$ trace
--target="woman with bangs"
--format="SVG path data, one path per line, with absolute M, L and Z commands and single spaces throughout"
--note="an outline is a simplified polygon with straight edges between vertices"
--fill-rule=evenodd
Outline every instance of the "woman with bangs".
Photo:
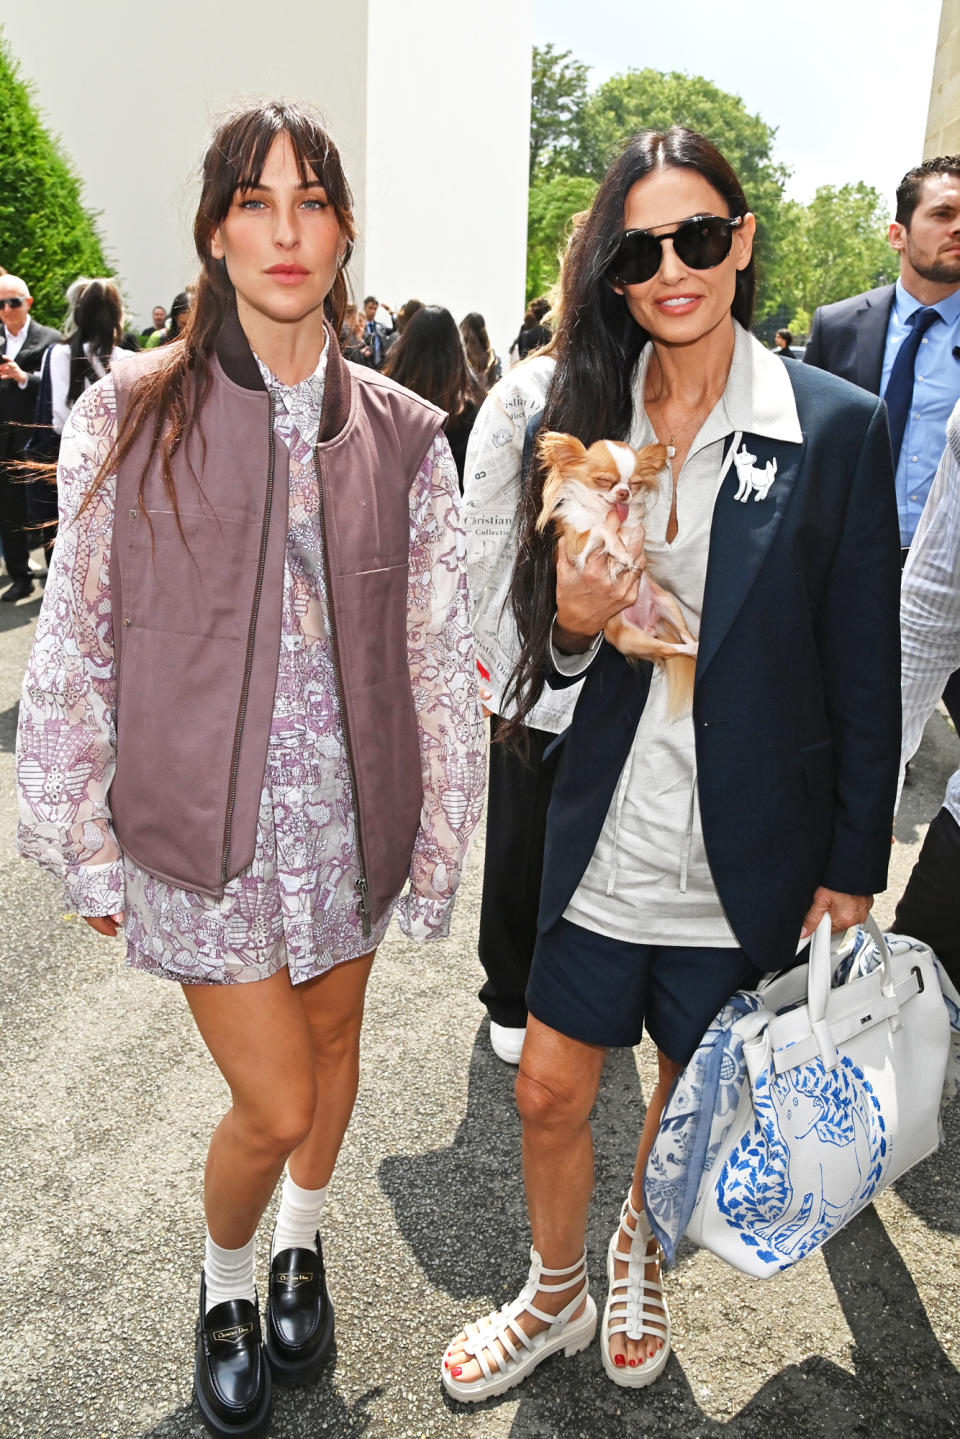
M 449 1395 L 470 1403 L 507 1391 L 555 1351 L 571 1356 L 591 1343 L 599 1320 L 588 1282 L 585 1240 L 593 1179 L 591 1113 L 608 1047 L 637 1045 L 645 1028 L 657 1047 L 658 1082 L 648 1100 L 626 1197 L 607 1249 L 600 1361 L 614 1384 L 641 1389 L 663 1373 L 672 1344 L 657 1239 L 644 1209 L 644 1170 L 669 1091 L 722 1004 L 765 971 L 786 968 L 824 915 L 836 932 L 863 920 L 886 877 L 899 751 L 898 529 L 884 404 L 827 373 L 782 363 L 752 337 L 755 220 L 731 165 L 702 135 L 677 127 L 632 136 L 605 175 L 562 269 L 559 325 L 550 348 L 504 376 L 486 404 L 521 417 L 496 469 L 474 451 L 464 511 L 482 589 L 474 598 L 476 634 L 498 649 L 489 667 L 513 676 L 494 700 L 501 738 L 524 727 L 545 688 L 581 687 L 572 719 L 556 743 L 537 929 L 515 1095 L 523 1124 L 523 1170 L 533 1245 L 528 1279 L 516 1300 L 459 1332 L 442 1356 L 441 1378 Z M 601 439 L 665 447 L 668 459 L 631 565 L 613 566 L 597 551 L 580 572 L 538 527 L 545 474 L 536 458 L 524 485 L 520 459 L 525 426 L 575 435 L 586 447 Z M 628 660 L 603 638 L 607 622 L 636 603 L 644 564 L 678 601 L 699 648 L 691 710 L 673 714 L 662 669 Z
M 240 111 L 220 125 L 207 151 L 194 234 L 201 268 L 193 310 L 179 342 L 116 365 L 80 397 L 64 429 L 59 469 L 60 533 L 24 687 L 18 738 L 20 848 L 63 881 L 68 905 L 104 936 L 123 929 L 129 965 L 179 982 L 203 1040 L 231 1090 L 231 1106 L 211 1139 L 205 1174 L 206 1243 L 195 1358 L 195 1391 L 205 1423 L 213 1435 L 260 1435 L 267 1427 L 272 1385 L 313 1381 L 330 1351 L 334 1329 L 319 1232 L 328 1185 L 356 1096 L 364 996 L 373 958 L 393 912 L 410 938 L 442 938 L 483 794 L 483 738 L 468 617 L 456 474 L 438 409 L 371 370 L 344 362 L 337 346 L 354 232 L 350 193 L 335 146 L 316 114 L 293 104 L 263 104 Z M 257 1228 L 286 1163 L 273 1233 L 264 1356 L 254 1276 Z

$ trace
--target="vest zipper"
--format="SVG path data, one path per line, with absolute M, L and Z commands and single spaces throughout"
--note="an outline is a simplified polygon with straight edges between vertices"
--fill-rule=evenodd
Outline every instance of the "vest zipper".
M 314 450 L 317 473 L 319 514 L 322 544 L 322 563 L 326 588 L 328 617 L 331 640 L 331 650 L 347 758 L 350 773 L 355 827 L 360 873 L 355 885 L 358 897 L 354 908 L 361 921 L 362 934 L 369 936 L 372 927 L 358 798 L 356 772 L 340 668 L 333 595 L 330 578 L 329 555 L 325 517 L 322 465 L 318 446 Z
M 231 840 L 241 742 L 248 700 L 253 660 L 255 634 L 261 598 L 274 486 L 275 454 L 274 419 L 274 395 L 269 394 L 268 473 L 256 581 L 251 613 L 240 701 L 231 762 L 221 866 L 221 882 L 225 886 L 227 882 L 228 859 Z

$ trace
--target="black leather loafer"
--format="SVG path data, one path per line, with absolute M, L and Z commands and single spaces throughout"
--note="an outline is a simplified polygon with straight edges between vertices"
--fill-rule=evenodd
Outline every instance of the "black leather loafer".
M 316 1234 L 317 1253 L 302 1247 L 290 1248 L 277 1253 L 271 1263 L 269 1291 L 266 1314 L 266 1349 L 276 1383 L 288 1386 L 305 1384 L 315 1379 L 329 1354 L 334 1339 L 334 1312 L 326 1284 L 320 1236 Z
M 262 1335 L 258 1305 L 247 1300 L 229 1300 L 213 1306 L 206 1314 L 205 1278 L 201 1277 L 200 1315 L 198 1320 L 194 1380 L 196 1399 L 207 1428 L 218 1439 L 258 1439 L 266 1432 L 271 1402 L 271 1377 L 262 1346 Z

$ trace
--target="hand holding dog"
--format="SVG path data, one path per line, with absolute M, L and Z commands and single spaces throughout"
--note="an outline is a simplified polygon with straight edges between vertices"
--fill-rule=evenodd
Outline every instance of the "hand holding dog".
M 580 570 L 568 561 L 562 545 L 557 550 L 557 618 L 555 628 L 555 642 L 558 648 L 568 653 L 576 653 L 584 651 L 613 617 L 636 602 L 644 563 L 642 528 L 632 539 L 623 535 L 623 541 L 638 567 L 629 569 L 615 565 L 604 552 L 594 551 Z

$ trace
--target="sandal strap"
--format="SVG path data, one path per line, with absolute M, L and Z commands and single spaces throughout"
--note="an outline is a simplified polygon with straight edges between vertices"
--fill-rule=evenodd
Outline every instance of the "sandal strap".
M 518 1321 L 522 1313 L 528 1313 L 548 1326 L 546 1333 L 565 1324 L 587 1295 L 589 1287 L 586 1265 L 586 1249 L 576 1264 L 565 1269 L 553 1270 L 544 1268 L 536 1250 L 532 1248 L 530 1269 L 527 1282 L 519 1296 L 504 1307 L 488 1316 L 489 1323 L 475 1334 L 467 1337 L 460 1347 L 478 1361 L 485 1380 L 489 1380 L 523 1359 L 523 1351 L 533 1350 L 543 1338 L 543 1333 L 529 1337 Z M 561 1291 L 579 1285 L 571 1300 L 556 1315 L 540 1309 L 532 1302 L 536 1293 Z M 572 1278 L 560 1284 L 544 1285 L 540 1277 L 545 1274 L 555 1278 L 573 1274 Z M 498 1343 L 503 1351 L 503 1355 L 495 1348 Z

